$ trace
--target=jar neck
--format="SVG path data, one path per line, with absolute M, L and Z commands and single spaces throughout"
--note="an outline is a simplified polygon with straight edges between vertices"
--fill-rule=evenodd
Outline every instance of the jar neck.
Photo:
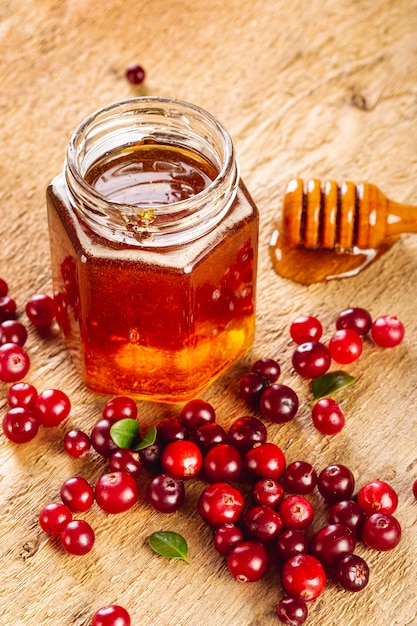
M 194 105 L 177 100 L 154 97 L 143 97 L 110 104 L 91 115 L 76 129 L 69 142 L 64 170 L 66 187 L 69 198 L 79 219 L 93 231 L 105 239 L 131 246 L 150 247 L 172 246 L 191 241 L 200 237 L 215 227 L 228 211 L 235 197 L 239 180 L 239 170 L 231 139 L 224 127 L 207 112 Z M 200 191 L 180 201 L 163 204 L 125 204 L 102 194 L 86 180 L 86 173 L 106 154 L 141 144 L 150 144 L 175 147 L 198 155 L 210 163 L 217 175 Z

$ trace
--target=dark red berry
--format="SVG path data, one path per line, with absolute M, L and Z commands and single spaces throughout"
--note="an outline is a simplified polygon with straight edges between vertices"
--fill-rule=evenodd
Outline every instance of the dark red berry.
M 217 552 L 223 556 L 228 556 L 233 548 L 245 539 L 243 531 L 239 527 L 232 523 L 227 523 L 220 526 L 215 530 L 213 537 L 213 545 Z
M 143 83 L 145 79 L 145 71 L 142 66 L 135 63 L 128 65 L 125 74 L 126 78 L 129 82 L 134 85 L 139 85 Z
M 92 487 L 84 477 L 76 476 L 66 480 L 62 485 L 60 492 L 61 498 L 64 504 L 73 512 L 85 512 L 91 507 L 94 501 L 94 492 Z
M 188 435 L 186 427 L 176 418 L 165 418 L 158 423 L 157 428 L 158 436 L 163 443 L 166 444 L 178 439 L 187 439 Z
M 45 294 L 34 294 L 27 302 L 25 307 L 26 313 L 30 321 L 33 324 L 38 327 L 46 327 L 50 325 L 55 318 L 55 307 L 54 300 L 49 296 Z
M 323 567 L 318 559 L 311 555 L 307 554 L 298 554 L 291 557 L 284 562 L 281 569 L 281 583 L 286 593 L 290 596 L 298 598 L 306 602 L 316 600 L 324 590 L 326 583 L 326 575 Z
M 270 506 L 273 508 L 277 508 L 284 496 L 284 490 L 281 484 L 276 480 L 269 478 L 262 478 L 253 485 L 251 491 L 251 498 L 254 505 L 265 505 Z
M 259 506 L 250 507 L 243 516 L 241 523 L 245 533 L 245 536 L 250 539 L 255 539 L 264 543 L 271 541 L 278 536 L 282 529 L 282 521 L 280 516 L 275 510 L 268 506 L 264 505 L 257 505 Z
M 28 372 L 30 367 L 30 358 L 24 349 L 16 343 L 6 343 L 0 346 L 0 380 L 7 383 L 14 383 L 24 378 Z
M 15 300 L 7 295 L 0 297 L 0 322 L 7 320 L 15 319 L 16 315 L 16 304 Z
M 236 419 L 231 425 L 228 431 L 228 439 L 229 443 L 238 449 L 243 455 L 256 444 L 261 444 L 266 443 L 267 437 L 267 431 L 265 426 L 262 421 L 255 417 L 251 416 L 245 416 Z
M 281 371 L 280 366 L 276 360 L 269 358 L 262 358 L 255 362 L 252 366 L 251 371 L 261 376 L 265 379 L 270 383 L 274 383 L 278 380 Z
M 84 520 L 71 520 L 65 526 L 60 536 L 62 546 L 69 554 L 81 556 L 87 554 L 93 547 L 95 540 L 95 535 L 93 530 L 89 523 Z
M 4 320 L 0 325 L 0 344 L 13 343 L 23 347 L 26 342 L 28 334 L 25 326 L 19 322 L 15 320 Z
M 371 328 L 372 320 L 370 313 L 365 309 L 358 307 L 354 307 L 345 310 L 340 313 L 336 321 L 336 326 L 337 330 L 346 329 L 350 329 L 354 331 L 359 335 L 363 336 L 367 334 Z
M 109 458 L 109 468 L 111 472 L 118 471 L 124 471 L 129 473 L 136 479 L 138 479 L 142 472 L 143 466 L 141 461 L 139 452 L 128 449 L 120 449 L 114 451 Z
M 335 581 L 348 591 L 355 592 L 362 590 L 368 583 L 369 579 L 369 568 L 365 560 L 358 555 L 352 554 L 347 554 L 337 562 L 334 574 Z
M 305 378 L 311 379 L 316 378 L 326 373 L 330 366 L 331 362 L 331 357 L 328 347 L 317 341 L 310 341 L 298 345 L 292 356 L 292 363 L 295 371 L 300 375 Z
M 204 424 L 215 422 L 215 410 L 211 404 L 201 399 L 196 399 L 188 402 L 182 409 L 178 417 L 179 421 L 183 424 L 189 433 L 193 434 L 196 429 Z
M 297 414 L 299 403 L 297 394 L 288 386 L 276 383 L 271 385 L 264 390 L 261 396 L 259 406 L 262 416 L 267 420 L 274 423 L 284 423 L 289 421 Z
M 348 527 L 353 532 L 358 539 L 361 535 L 362 526 L 365 518 L 365 513 L 359 504 L 353 500 L 343 500 L 333 504 L 328 513 L 328 522 L 331 524 L 341 524 Z
M 367 546 L 378 551 L 388 551 L 396 547 L 400 541 L 402 532 L 400 524 L 394 516 L 388 513 L 378 512 L 371 515 L 365 519 L 362 530 L 362 539 Z
M 103 457 L 110 457 L 112 453 L 119 449 L 110 436 L 110 430 L 112 426 L 119 418 L 114 417 L 112 418 L 102 418 L 95 424 L 91 432 L 90 437 L 91 443 L 94 449 Z
M 281 483 L 286 491 L 293 494 L 305 495 L 311 493 L 314 489 L 317 483 L 317 472 L 311 464 L 304 461 L 295 461 L 288 465 L 281 476 Z
M 8 294 L 8 285 L 6 281 L 4 279 L 0 278 L 0 299 Z
M 148 503 L 152 505 L 156 510 L 165 513 L 171 513 L 180 509 L 184 503 L 185 499 L 185 491 L 183 481 L 168 474 L 159 474 L 151 479 L 147 485 L 146 496 Z
M 131 508 L 137 502 L 139 493 L 137 481 L 127 472 L 117 471 L 104 474 L 97 481 L 95 487 L 95 495 L 97 503 L 105 512 L 112 514 L 116 514 L 124 512 Z
M 202 468 L 203 464 L 203 459 L 202 454 L 197 444 L 189 440 L 175 440 L 166 445 L 162 451 L 160 461 L 163 471 L 181 479 L 189 479 L 198 475 Z
M 274 546 L 274 551 L 278 559 L 283 562 L 287 560 L 288 558 L 297 554 L 308 553 L 308 541 L 306 536 L 301 530 L 295 529 L 285 529 L 280 532 L 276 539 Z
M 220 444 L 211 448 L 207 453 L 204 459 L 203 467 L 207 480 L 211 482 L 235 482 L 239 480 L 242 474 L 243 468 L 243 459 L 241 454 L 237 448 L 229 444 Z
M 305 622 L 308 616 L 308 609 L 306 603 L 301 599 L 289 596 L 286 596 L 280 600 L 276 608 L 276 614 L 280 622 L 286 626 L 302 626 Z
M 240 391 L 240 395 L 246 403 L 252 406 L 257 407 L 263 392 L 267 388 L 269 384 L 266 378 L 255 372 L 251 372 L 241 377 L 239 383 Z
M 194 433 L 194 440 L 204 455 L 212 448 L 217 445 L 227 443 L 228 439 L 226 431 L 217 423 L 212 423 L 208 424 L 205 424 L 197 428 Z
M 309 552 L 319 560 L 325 568 L 333 568 L 339 559 L 348 554 L 353 553 L 356 544 L 356 540 L 354 535 L 349 528 L 340 524 L 329 524 L 318 530 L 312 537 L 310 544 Z
M 91 626 L 131 626 L 131 619 L 127 610 L 119 605 L 109 605 L 99 609 L 93 616 Z
M 2 423 L 2 427 L 4 435 L 11 441 L 20 444 L 30 442 L 36 435 L 39 428 L 39 423 L 36 417 L 31 410 L 25 407 L 12 407 L 5 413 Z
M 44 506 L 39 515 L 39 523 L 43 531 L 47 533 L 48 535 L 56 537 L 61 535 L 68 522 L 72 520 L 72 511 L 65 505 L 58 502 L 53 502 Z
M 157 437 L 154 443 L 140 450 L 139 449 L 139 454 L 140 460 L 142 464 L 148 471 L 156 473 L 162 471 L 161 466 L 161 456 L 163 448 L 164 447 L 160 439 Z
M 198 510 L 201 517 L 206 524 L 214 528 L 227 523 L 236 523 L 242 515 L 245 504 L 243 496 L 236 488 L 229 484 L 225 483 L 215 483 L 207 486 L 200 495 L 198 503 Z
M 257 445 L 246 452 L 244 459 L 244 464 L 246 469 L 250 476 L 257 478 L 271 478 L 277 480 L 281 477 L 286 465 L 286 460 L 283 451 L 275 444 L 271 442 Z
M 63 391 L 56 389 L 47 389 L 39 394 L 36 400 L 34 411 L 40 423 L 46 427 L 53 427 L 58 425 L 68 417 L 71 407 L 71 403 L 67 395 Z
M 227 566 L 231 575 L 240 582 L 254 582 L 260 580 L 266 573 L 268 566 L 268 558 L 266 549 L 261 542 L 254 540 L 249 540 L 240 543 L 232 549 L 227 558 Z
M 355 485 L 355 480 L 351 470 L 342 464 L 333 464 L 323 469 L 319 474 L 317 483 L 318 489 L 321 494 L 328 503 L 334 503 L 343 500 L 350 499 L 353 493 Z

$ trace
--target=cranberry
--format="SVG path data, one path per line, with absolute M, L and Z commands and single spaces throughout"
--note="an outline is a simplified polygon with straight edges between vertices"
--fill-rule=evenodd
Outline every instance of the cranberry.
M 79 556 L 87 554 L 93 547 L 95 540 L 95 534 L 89 523 L 83 520 L 71 520 L 65 526 L 60 536 L 63 548 L 70 554 Z
M 8 391 L 7 398 L 8 403 L 10 407 L 14 407 L 18 406 L 33 409 L 35 405 L 38 394 L 36 388 L 32 385 L 28 383 L 24 382 L 17 382 L 10 386 Z
M 281 483 L 286 491 L 293 494 L 305 495 L 311 493 L 314 489 L 317 483 L 317 473 L 312 465 L 304 461 L 295 461 L 286 467 L 281 477 Z
M 109 605 L 99 609 L 99 610 L 94 613 L 92 620 L 91 626 L 130 626 L 131 622 L 130 615 L 126 609 L 118 605 Z
M 183 481 L 168 474 L 159 474 L 151 479 L 147 486 L 146 495 L 147 501 L 158 511 L 164 513 L 171 513 L 180 509 L 184 503 L 185 499 L 185 491 Z
M 417 500 L 417 478 L 413 483 L 412 489 L 413 495 Z
M 326 575 L 323 567 L 318 559 L 311 555 L 307 554 L 298 554 L 291 557 L 282 565 L 281 572 L 281 583 L 285 592 L 289 595 L 300 599 L 306 602 L 316 600 L 324 590 L 326 583 Z
M 55 537 L 60 536 L 62 532 L 68 523 L 68 522 L 72 520 L 72 511 L 65 505 L 58 502 L 53 502 L 44 506 L 39 515 L 39 523 L 43 531 L 49 535 Z
M 16 313 L 16 303 L 14 299 L 6 295 L 0 298 L 0 323 L 6 320 L 15 319 Z
M 312 505 L 304 496 L 298 495 L 290 495 L 283 499 L 278 508 L 278 512 L 280 515 L 285 529 L 293 529 L 304 530 L 312 523 L 314 516 L 314 509 Z
M 244 540 L 244 533 L 239 527 L 232 523 L 227 523 L 215 529 L 213 540 L 213 545 L 217 552 L 223 556 L 228 556 L 230 552 L 233 548 Z
M 71 407 L 71 403 L 67 395 L 63 391 L 56 389 L 47 389 L 39 394 L 36 400 L 34 411 L 41 424 L 46 427 L 51 427 L 59 425 L 64 420 L 68 417 Z
M 189 479 L 197 476 L 202 468 L 203 462 L 202 454 L 197 445 L 193 441 L 187 440 L 175 440 L 168 444 L 162 451 L 160 460 L 163 471 L 171 474 L 178 478 L 185 479 Z
M 23 347 L 26 342 L 28 336 L 26 328 L 23 324 L 15 320 L 4 320 L 0 325 L 0 344 L 13 343 Z
M 310 543 L 310 553 L 318 559 L 326 569 L 334 567 L 339 559 L 348 554 L 353 553 L 356 544 L 356 540 L 354 535 L 349 528 L 340 524 L 329 524 L 320 529 L 314 534 Z
M 188 434 L 187 430 L 183 424 L 179 420 L 175 418 L 165 418 L 158 423 L 157 430 L 158 436 L 163 443 L 166 444 L 172 441 L 180 439 L 187 439 Z
M 284 423 L 289 421 L 297 414 L 299 403 L 297 394 L 288 386 L 276 383 L 271 385 L 263 391 L 260 400 L 260 410 L 263 417 L 273 423 Z
M 85 512 L 91 507 L 94 501 L 94 492 L 92 487 L 84 477 L 76 476 L 67 480 L 62 484 L 60 492 L 61 498 L 64 504 L 73 512 Z
M 241 516 L 245 505 L 243 495 L 234 487 L 226 483 L 216 483 L 206 486 L 200 496 L 198 502 L 198 510 L 201 517 L 206 524 L 214 528 L 227 523 L 236 523 Z
M 301 599 L 289 596 L 286 596 L 279 601 L 276 608 L 276 614 L 281 623 L 287 626 L 302 626 L 305 622 L 308 616 L 308 609 L 306 603 Z
M 345 424 L 345 416 L 339 404 L 333 398 L 321 398 L 313 405 L 312 412 L 312 420 L 315 427 L 322 434 L 330 436 L 337 434 L 342 430 Z
M 342 464 L 333 464 L 323 469 L 319 474 L 317 483 L 318 489 L 321 494 L 328 503 L 334 503 L 343 500 L 350 499 L 353 493 L 355 485 L 354 477 L 350 469 Z
M 207 452 L 203 465 L 206 478 L 211 482 L 237 482 L 241 476 L 243 468 L 243 459 L 241 453 L 233 446 L 229 444 L 220 444 L 213 447 Z
M 97 504 L 106 512 L 112 514 L 116 514 L 124 512 L 131 508 L 138 501 L 138 484 L 131 474 L 121 471 L 117 471 L 103 474 L 97 481 L 95 487 L 95 493 Z
M 125 418 L 136 419 L 138 411 L 137 406 L 134 400 L 127 396 L 116 396 L 108 401 L 104 407 L 102 412 L 102 416 L 104 419 L 117 421 L 117 420 Z
M 255 372 L 251 372 L 241 377 L 239 383 L 240 391 L 240 395 L 245 402 L 250 405 L 256 407 L 258 406 L 262 394 L 269 384 L 266 378 Z
M 317 341 L 310 341 L 298 345 L 292 356 L 292 363 L 295 371 L 304 378 L 312 379 L 321 376 L 329 369 L 331 362 L 331 358 L 329 350 L 325 345 Z
M 265 505 L 270 506 L 273 508 L 277 508 L 284 496 L 284 490 L 281 484 L 276 480 L 269 478 L 263 478 L 258 481 L 252 486 L 251 495 L 252 502 L 256 505 Z
M 376 512 L 383 512 L 392 514 L 396 510 L 398 503 L 398 497 L 396 491 L 387 482 L 380 480 L 376 480 L 365 483 L 360 489 L 357 494 L 357 501 L 366 514 L 366 515 L 370 515 Z
M 292 322 L 290 326 L 290 335 L 294 342 L 298 344 L 301 344 L 312 341 L 319 341 L 322 335 L 322 331 L 323 331 L 321 322 L 316 317 L 308 315 L 301 315 Z
M 348 329 L 355 331 L 359 335 L 363 336 L 367 334 L 371 328 L 372 320 L 370 313 L 365 309 L 358 307 L 352 307 L 354 308 L 349 308 L 341 312 L 338 316 L 336 322 L 336 326 L 337 330 Z
M 365 560 L 360 556 L 353 554 L 347 554 L 337 562 L 334 577 L 337 583 L 338 583 L 345 589 L 352 592 L 360 591 L 367 585 L 369 578 L 369 568 Z
M 234 578 L 241 582 L 254 582 L 260 580 L 266 573 L 268 565 L 268 558 L 266 549 L 261 542 L 254 540 L 249 540 L 240 543 L 232 549 L 227 558 L 227 566 L 230 573 Z
M 382 512 L 378 512 L 371 515 L 365 519 L 362 530 L 362 538 L 365 544 L 370 548 L 380 551 L 388 551 L 396 547 L 400 541 L 402 532 L 401 527 L 397 519 L 391 514 Z
M 264 505 L 257 505 L 259 506 L 250 507 L 243 516 L 242 520 L 242 524 L 246 537 L 250 539 L 255 539 L 264 543 L 266 543 L 276 538 L 282 529 L 282 521 L 280 516 L 275 510 L 268 506 Z
M 331 524 L 341 524 L 347 527 L 355 534 L 356 538 L 360 538 L 363 523 L 365 518 L 365 513 L 359 504 L 353 500 L 343 500 L 333 504 L 328 513 L 328 522 Z
M 182 409 L 178 417 L 179 421 L 183 424 L 190 434 L 193 434 L 196 429 L 204 424 L 215 422 L 215 411 L 211 404 L 201 399 L 196 399 L 188 402 Z
M 372 338 L 376 344 L 382 347 L 387 348 L 395 347 L 402 342 L 405 332 L 403 324 L 396 316 L 384 315 L 374 320 L 371 329 L 371 334 Z
M 112 417 L 114 418 L 101 418 L 94 426 L 90 435 L 91 444 L 98 454 L 104 457 L 110 457 L 113 452 L 119 449 L 117 445 L 116 445 L 111 438 L 110 433 L 111 426 L 120 418 Z
M 270 478 L 278 480 L 285 469 L 286 461 L 283 451 L 275 443 L 265 443 L 256 446 L 247 451 L 244 457 L 244 464 L 246 469 L 251 476 L 258 478 Z
M 20 444 L 30 442 L 36 435 L 39 428 L 39 423 L 36 417 L 29 408 L 21 407 L 12 407 L 6 413 L 2 422 L 2 428 L 5 435 L 12 442 Z
M 8 285 L 6 281 L 4 279 L 0 278 L 0 299 L 8 294 Z
M 157 473 L 161 471 L 161 463 L 160 463 L 163 446 L 162 442 L 157 437 L 154 443 L 140 450 L 139 451 L 139 456 L 143 467 L 145 467 L 148 471 Z
M 228 439 L 229 443 L 238 449 L 243 455 L 256 444 L 261 444 L 266 443 L 267 437 L 267 431 L 265 426 L 262 421 L 255 417 L 249 416 L 245 416 L 235 420 L 231 425 L 228 432 Z
M 13 383 L 18 381 L 25 377 L 29 370 L 30 366 L 30 358 L 24 349 L 16 343 L 6 343 L 1 345 L 0 346 L 0 380 L 7 383 Z
M 280 532 L 276 539 L 275 546 L 275 553 L 279 560 L 283 562 L 293 555 L 307 553 L 308 549 L 308 541 L 305 535 L 301 530 L 295 529 L 287 529 Z
M 329 348 L 330 354 L 333 360 L 340 364 L 348 364 L 352 363 L 358 359 L 362 353 L 363 346 L 361 337 L 354 330 L 348 329 L 340 329 L 335 332 L 330 339 L 329 344 Z
M 145 71 L 142 66 L 135 63 L 128 65 L 125 74 L 126 78 L 129 82 L 134 85 L 139 85 L 143 83 L 145 79 Z
M 110 471 L 124 471 L 129 473 L 136 479 L 138 479 L 142 472 L 143 468 L 139 452 L 128 449 L 120 449 L 114 451 L 109 458 L 109 467 Z
M 199 447 L 203 454 L 207 454 L 210 449 L 219 444 L 223 444 L 227 443 L 228 439 L 226 431 L 217 423 L 211 423 L 209 424 L 205 424 L 196 429 L 194 433 L 194 441 Z
M 83 431 L 74 429 L 74 430 L 69 431 L 65 434 L 63 442 L 63 446 L 66 453 L 70 456 L 75 458 L 79 458 L 86 454 L 90 450 L 91 444 L 89 436 Z
M 35 326 L 42 327 L 46 327 L 51 324 L 55 317 L 55 307 L 53 299 L 49 296 L 45 294 L 35 294 L 27 301 L 25 309 L 29 319 Z
M 275 383 L 278 379 L 280 375 L 281 371 L 280 366 L 276 360 L 269 358 L 263 358 L 256 361 L 252 366 L 251 371 L 261 376 L 265 379 L 270 383 Z

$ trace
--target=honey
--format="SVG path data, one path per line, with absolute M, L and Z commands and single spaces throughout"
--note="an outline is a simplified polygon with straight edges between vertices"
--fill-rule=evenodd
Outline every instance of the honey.
M 237 359 L 249 349 L 254 339 L 258 227 L 258 212 L 239 175 L 231 141 L 226 131 L 206 112 L 186 103 L 156 98 L 139 98 L 109 106 L 90 117 L 74 135 L 69 147 L 66 168 L 48 187 L 47 198 L 53 281 L 58 320 L 73 359 L 87 386 L 95 391 L 112 394 L 129 394 L 153 400 L 180 403 L 195 397 Z

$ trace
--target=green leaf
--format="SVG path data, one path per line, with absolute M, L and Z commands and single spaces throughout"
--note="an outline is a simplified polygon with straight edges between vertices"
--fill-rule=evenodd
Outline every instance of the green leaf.
M 312 391 L 315 400 L 326 397 L 328 397 L 340 390 L 352 384 L 355 380 L 355 378 L 349 374 L 341 370 L 330 372 L 318 377 L 312 381 Z
M 139 430 L 139 423 L 135 419 L 129 418 L 125 418 L 117 421 L 110 427 L 110 435 L 112 440 L 119 448 L 128 449 L 132 449 L 137 441 Z
M 135 451 L 140 450 L 147 447 L 155 442 L 157 433 L 157 430 L 155 426 L 150 426 L 141 439 L 134 448 Z
M 182 535 L 172 531 L 161 531 L 151 534 L 148 538 L 149 545 L 154 552 L 159 555 L 168 558 L 175 558 L 183 560 L 188 563 L 187 552 L 188 554 L 188 546 L 186 541 Z

